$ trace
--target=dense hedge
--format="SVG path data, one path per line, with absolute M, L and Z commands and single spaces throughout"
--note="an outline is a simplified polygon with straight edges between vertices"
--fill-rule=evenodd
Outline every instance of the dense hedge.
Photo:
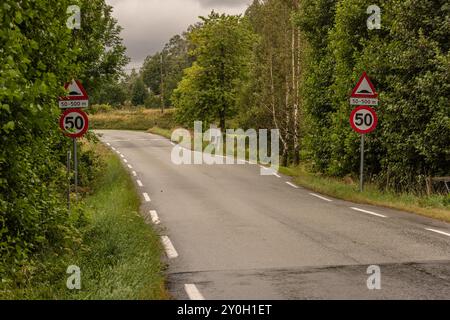
M 89 76 L 86 62 L 79 63 L 83 48 L 74 41 L 75 31 L 66 28 L 67 6 L 78 3 L 83 8 L 83 3 L 93 2 L 61 0 L 55 1 L 3 0 L 0 6 L 0 274 L 3 281 L 16 278 L 24 271 L 19 268 L 32 257 L 30 255 L 48 247 L 64 247 L 66 241 L 70 241 L 74 231 L 69 219 L 64 198 L 66 186 L 65 158 L 71 142 L 59 132 L 58 123 L 59 110 L 57 104 L 57 97 L 64 93 L 62 85 L 73 76 L 82 77 Z M 83 173 L 89 174 L 88 166 L 92 161 L 92 154 L 81 154 L 81 166 Z M 78 31 L 78 36 L 98 33 L 100 29 L 95 26 Z M 97 4 L 105 5 L 103 0 L 95 0 Z
M 382 11 L 382 30 L 368 30 L 366 23 L 368 16 L 366 9 L 374 2 L 366 0 L 303 0 L 298 18 L 299 26 L 310 46 L 305 52 L 305 69 L 303 87 L 303 101 L 308 123 L 308 135 L 305 141 L 309 156 L 313 161 L 317 170 L 333 175 L 341 176 L 358 172 L 359 159 L 359 136 L 350 129 L 348 120 L 351 109 L 349 102 L 349 94 L 363 71 L 367 71 L 380 94 L 380 105 L 376 107 L 380 120 L 378 129 L 367 137 L 367 173 L 381 186 L 401 191 L 424 191 L 426 176 L 450 175 L 450 42 L 450 6 L 447 0 L 393 0 L 377 1 Z

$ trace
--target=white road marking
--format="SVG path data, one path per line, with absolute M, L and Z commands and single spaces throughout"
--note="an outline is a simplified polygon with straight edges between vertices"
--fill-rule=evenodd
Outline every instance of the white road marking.
M 173 245 L 170 239 L 166 236 L 162 236 L 162 243 L 165 249 L 167 255 L 169 259 L 173 259 L 178 257 L 178 254 Z
M 116 148 L 115 147 L 111 147 L 113 151 L 116 151 Z
M 139 180 L 137 180 L 137 185 L 138 183 L 139 187 L 143 187 L 143 185 L 141 181 Z
M 190 300 L 205 300 L 205 299 L 198 289 L 195 284 L 185 284 L 185 290 Z
M 157 212 L 155 210 L 151 210 L 150 213 L 152 221 L 155 225 L 161 224 L 160 223 L 160 222 Z
M 281 178 L 281 176 L 279 174 L 275 173 L 274 174 L 277 178 Z
M 136 178 L 137 174 L 136 171 L 134 171 L 132 172 L 133 176 L 135 176 Z
M 122 154 L 120 154 L 121 158 L 125 158 L 126 157 Z
M 299 187 L 294 184 L 290 182 L 286 182 L 286 184 L 287 184 L 294 188 L 299 189 Z
M 173 142 L 170 143 L 174 146 L 175 146 L 177 145 Z
M 450 237 L 450 233 L 448 233 L 434 229 L 426 228 L 426 230 L 437 233 L 448 236 Z
M 149 193 L 143 193 L 144 198 L 146 202 L 151 202 L 151 200 L 148 194 Z
M 373 212 L 357 208 L 353 207 L 350 208 L 353 209 L 353 210 L 365 213 L 379 217 L 386 218 L 387 218 L 387 216 Z
M 128 163 L 128 160 L 126 159 L 122 160 L 125 162 L 123 163 Z
M 311 195 L 318 198 L 328 202 L 332 202 L 333 201 L 324 197 L 314 193 L 310 193 L 310 195 Z
M 111 146 L 111 144 L 109 143 L 105 143 L 109 146 Z
M 134 169 L 133 168 L 132 166 L 128 164 L 128 168 L 130 169 Z
M 116 152 L 119 156 L 121 154 L 120 151 L 116 150 Z

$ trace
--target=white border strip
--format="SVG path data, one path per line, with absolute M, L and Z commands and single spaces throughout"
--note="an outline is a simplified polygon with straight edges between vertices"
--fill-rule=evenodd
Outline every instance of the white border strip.
M 323 200 L 328 202 L 332 202 L 334 200 L 329 199 L 314 193 L 310 193 L 310 195 Z
M 143 183 L 139 180 L 137 180 L 137 183 L 139 187 L 143 187 Z
M 153 210 L 150 210 L 150 214 L 151 216 L 152 222 L 156 225 L 160 224 L 160 221 L 158 216 L 157 211 Z
M 445 235 L 450 237 L 450 233 L 448 233 L 434 229 L 426 228 L 426 230 L 440 234 Z
M 190 300 L 205 300 L 205 299 L 198 289 L 195 284 L 185 284 L 185 290 Z
M 151 202 L 151 200 L 148 194 L 149 193 L 143 193 L 143 195 L 145 199 L 146 202 Z
M 173 259 L 178 257 L 178 254 L 173 245 L 170 239 L 166 236 L 162 236 L 161 239 L 162 239 L 162 243 L 165 249 L 167 255 L 169 259 Z
M 299 187 L 294 184 L 290 182 L 287 182 L 285 183 L 292 187 L 296 189 L 299 189 Z
M 361 209 L 355 207 L 351 207 L 352 210 L 353 208 L 353 210 L 365 213 L 379 217 L 386 218 L 388 217 L 384 215 L 383 215 L 373 212 Z

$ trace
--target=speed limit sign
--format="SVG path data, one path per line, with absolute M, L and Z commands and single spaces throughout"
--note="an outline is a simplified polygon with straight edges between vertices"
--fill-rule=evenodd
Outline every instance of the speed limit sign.
M 375 110 L 367 106 L 359 106 L 352 111 L 350 118 L 350 123 L 353 129 L 357 132 L 361 134 L 366 134 L 371 132 L 375 130 L 377 126 L 378 122 L 378 118 L 376 114 Z
M 89 124 L 88 121 L 88 117 L 86 113 L 79 109 L 68 109 L 61 115 L 60 122 L 60 127 L 65 135 L 74 138 L 78 138 L 83 136 L 87 132 Z

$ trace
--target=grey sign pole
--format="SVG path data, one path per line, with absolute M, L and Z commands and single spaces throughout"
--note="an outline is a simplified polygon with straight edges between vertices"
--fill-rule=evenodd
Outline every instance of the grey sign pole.
M 74 172 L 75 176 L 74 180 L 75 184 L 75 193 L 76 199 L 78 202 L 78 196 L 77 192 L 78 186 L 78 166 L 77 147 L 77 143 L 76 138 L 73 138 L 74 154 Z
M 363 134 L 361 134 L 361 154 L 360 173 L 360 192 L 363 192 L 364 190 L 364 153 L 365 135 Z
M 71 151 L 68 151 L 67 154 L 67 177 L 68 183 L 67 198 L 67 202 L 68 210 L 70 213 L 70 201 L 71 183 L 70 177 L 71 163 Z

